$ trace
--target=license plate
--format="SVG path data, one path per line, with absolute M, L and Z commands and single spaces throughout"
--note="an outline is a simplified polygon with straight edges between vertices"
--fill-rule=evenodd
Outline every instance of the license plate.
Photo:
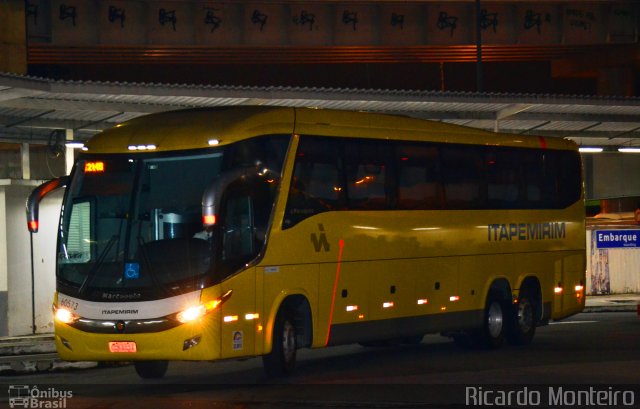
M 133 353 L 137 352 L 137 347 L 135 342 L 120 341 L 118 342 L 109 342 L 109 348 L 110 352 L 115 353 Z

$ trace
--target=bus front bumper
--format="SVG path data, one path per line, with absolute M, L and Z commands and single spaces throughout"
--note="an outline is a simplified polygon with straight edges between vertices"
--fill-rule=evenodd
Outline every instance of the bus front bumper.
M 220 335 L 212 320 L 206 319 L 201 321 L 185 324 L 160 332 L 142 333 L 94 333 L 82 331 L 60 322 L 55 322 L 55 340 L 57 351 L 61 359 L 68 361 L 125 361 L 148 360 L 215 360 L 220 358 Z

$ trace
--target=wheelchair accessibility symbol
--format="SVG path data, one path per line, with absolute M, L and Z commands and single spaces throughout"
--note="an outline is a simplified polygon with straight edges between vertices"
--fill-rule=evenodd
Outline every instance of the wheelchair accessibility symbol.
M 139 279 L 140 277 L 140 267 L 138 263 L 125 263 L 124 272 L 124 278 L 127 279 Z

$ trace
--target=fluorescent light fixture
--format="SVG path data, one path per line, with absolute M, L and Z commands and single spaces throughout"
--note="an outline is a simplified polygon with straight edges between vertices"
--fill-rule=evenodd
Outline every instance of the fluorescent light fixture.
M 622 147 L 618 148 L 618 151 L 624 153 L 640 153 L 640 147 Z
M 76 141 L 69 141 L 65 143 L 65 145 L 66 147 L 76 149 L 80 149 L 84 148 L 84 143 Z
M 603 149 L 602 147 L 580 147 L 579 150 L 579 152 L 584 153 L 600 153 L 604 150 Z

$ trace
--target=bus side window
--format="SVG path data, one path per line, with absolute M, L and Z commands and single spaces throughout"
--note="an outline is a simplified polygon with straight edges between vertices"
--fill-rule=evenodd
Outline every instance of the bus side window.
M 505 209 L 510 208 L 521 208 L 523 204 L 520 193 L 520 184 L 521 179 L 520 170 L 520 165 L 523 154 L 522 150 L 517 150 L 502 148 L 490 148 L 486 153 L 487 179 L 487 196 L 489 208 Z
M 580 188 L 581 172 L 581 161 L 578 153 L 574 151 L 555 151 L 550 158 L 554 166 L 550 166 L 549 173 L 553 172 L 555 181 L 555 199 L 553 203 L 553 208 L 564 208 L 576 202 L 580 197 L 581 192 Z M 551 169 L 555 167 L 555 172 Z
M 347 177 L 347 194 L 350 210 L 380 210 L 388 208 L 387 179 L 387 152 L 389 152 L 389 144 L 385 141 L 352 140 L 346 143 L 345 156 L 345 165 Z
M 299 146 L 291 184 L 289 194 L 283 227 L 288 228 L 311 216 L 320 213 L 339 209 L 343 194 L 339 162 L 340 154 L 336 155 L 340 148 L 338 141 L 321 138 L 303 138 Z
M 452 145 L 448 146 L 443 146 L 441 153 L 442 163 L 442 170 L 446 202 L 447 209 L 466 209 L 483 208 L 486 194 L 485 169 L 483 165 L 483 159 L 482 150 L 477 147 L 458 145 Z
M 440 179 L 438 148 L 434 145 L 403 143 L 395 147 L 395 162 L 397 177 L 397 208 L 404 210 L 426 210 L 442 208 L 442 185 Z
M 524 185 L 527 208 L 531 208 L 535 209 L 548 207 L 550 203 L 546 198 L 548 198 L 548 191 L 546 193 L 543 154 L 539 151 L 533 150 L 525 152 L 521 156 L 523 171 Z

